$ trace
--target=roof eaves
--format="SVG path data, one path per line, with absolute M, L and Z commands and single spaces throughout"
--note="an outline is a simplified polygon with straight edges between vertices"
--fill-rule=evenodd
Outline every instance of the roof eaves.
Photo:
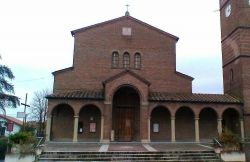
M 177 71 L 175 71 L 176 74 L 186 78 L 190 80 L 194 80 L 194 78 L 190 76 Z
M 116 22 L 117 21 L 125 17 L 129 17 L 127 16 L 123 16 L 121 17 L 120 17 L 106 21 L 92 25 L 85 27 L 81 28 L 71 31 L 71 35 L 74 36 L 76 33 L 84 31 L 89 29 L 103 25 L 110 23 Z
M 104 85 L 109 82 L 115 80 L 115 79 L 120 77 L 126 74 L 127 73 L 131 74 L 133 76 L 139 80 L 143 82 L 149 86 L 151 85 L 151 83 L 137 74 L 130 70 L 127 69 L 123 71 L 113 76 L 112 76 L 109 78 L 103 81 L 103 85 Z
M 178 37 L 171 34 L 162 30 L 151 25 L 142 21 L 131 16 L 123 16 L 121 17 L 120 17 L 106 21 L 92 25 L 85 27 L 81 28 L 71 31 L 71 35 L 74 36 L 76 33 L 84 31 L 95 27 L 99 27 L 99 26 L 115 22 L 120 20 L 124 18 L 130 19 L 137 22 L 138 23 L 148 27 L 149 28 L 150 28 L 157 31 L 162 34 L 167 35 L 167 36 L 172 38 L 176 40 L 177 42 L 179 39 Z
M 53 75 L 67 71 L 73 70 L 75 68 L 73 67 L 70 67 L 63 69 L 52 72 Z

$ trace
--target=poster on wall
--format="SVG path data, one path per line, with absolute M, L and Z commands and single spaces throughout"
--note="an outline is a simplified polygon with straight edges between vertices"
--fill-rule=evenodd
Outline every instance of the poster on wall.
M 90 123 L 90 132 L 92 133 L 96 132 L 96 123 Z
M 153 131 L 154 133 L 158 133 L 159 131 L 159 123 L 154 123 L 153 126 Z

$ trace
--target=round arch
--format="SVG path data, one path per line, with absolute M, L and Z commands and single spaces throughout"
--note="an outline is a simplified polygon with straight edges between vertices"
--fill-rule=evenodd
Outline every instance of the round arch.
M 224 110 L 222 114 L 222 123 L 223 131 L 227 130 L 226 129 L 236 134 L 240 134 L 240 120 L 239 122 L 241 115 L 240 113 L 237 109 L 233 108 L 228 108 Z
M 161 106 L 157 106 L 151 111 L 150 116 L 151 116 L 150 123 L 150 135 L 151 141 L 155 142 L 164 141 L 170 141 L 171 139 L 171 114 L 167 107 Z
M 207 142 L 205 141 L 212 141 L 210 140 L 218 135 L 217 126 L 217 121 L 218 115 L 216 111 L 212 108 L 210 107 L 206 107 L 202 109 L 199 114 L 199 123 L 200 137 L 201 141 Z
M 101 109 L 102 105 L 101 104 L 95 103 L 86 103 L 82 105 L 78 111 L 78 112 L 75 113 L 77 114 L 78 116 L 80 112 L 85 108 L 90 107 L 94 107 L 98 108 L 99 112 L 100 111 L 102 117 L 104 113 L 102 107 Z
M 125 85 L 127 86 L 122 86 L 118 89 L 115 92 L 112 99 L 112 130 L 114 130 L 114 140 L 117 141 L 138 141 L 140 138 L 140 95 L 138 91 L 134 87 Z
M 142 91 L 138 88 L 135 86 L 131 84 L 122 84 L 118 86 L 112 90 L 110 97 L 110 98 L 113 103 L 114 97 L 117 92 L 118 91 L 123 88 L 130 88 L 134 90 L 138 94 L 140 102 L 141 101 L 143 101 L 143 97 L 144 98 L 142 94 Z
M 87 104 L 82 107 L 79 112 L 78 131 L 78 141 L 91 142 L 97 142 L 100 140 L 101 134 L 101 110 L 96 105 L 92 104 Z
M 173 115 L 173 111 L 171 111 L 171 108 L 170 110 L 167 106 L 160 104 L 156 104 L 154 105 L 149 108 L 148 116 L 149 115 L 150 117 L 152 113 L 156 108 L 160 107 L 164 107 L 163 108 L 167 109 L 167 112 L 168 110 L 171 116 L 175 116 Z
M 72 141 L 73 136 L 74 118 L 74 110 L 70 105 L 66 104 L 60 104 L 53 108 L 53 109 L 51 112 L 52 116 L 51 131 L 51 140 L 56 141 Z
M 194 117 L 195 117 L 194 113 L 192 109 L 188 107 L 181 107 L 176 111 L 175 115 L 176 129 L 176 140 L 179 141 L 194 141 L 195 137 L 195 132 Z
M 64 102 L 63 102 L 53 105 L 51 109 L 48 109 L 48 113 L 47 111 L 48 116 L 53 115 L 54 110 L 58 107 L 65 105 L 68 105 L 74 112 L 75 115 L 76 113 L 72 105 L 68 103 Z

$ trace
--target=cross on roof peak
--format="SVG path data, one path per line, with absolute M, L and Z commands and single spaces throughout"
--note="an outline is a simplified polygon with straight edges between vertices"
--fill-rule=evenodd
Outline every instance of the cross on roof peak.
M 126 5 L 125 5 L 127 9 L 125 13 L 125 16 L 129 16 L 130 15 L 128 10 L 130 5 L 128 4 Z

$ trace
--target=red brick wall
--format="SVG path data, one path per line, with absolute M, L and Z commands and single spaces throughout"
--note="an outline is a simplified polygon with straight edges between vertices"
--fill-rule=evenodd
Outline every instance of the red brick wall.
M 171 141 L 171 127 L 170 114 L 168 110 L 166 108 L 162 107 L 158 107 L 153 110 L 151 116 L 151 133 L 150 138 L 151 136 L 151 141 Z M 153 124 L 155 124 L 155 123 L 159 124 L 159 132 L 154 132 L 153 129 Z
M 100 140 L 101 126 L 101 113 L 98 109 L 97 107 L 90 105 L 91 106 L 87 106 L 82 109 L 79 114 L 79 123 L 82 123 L 83 132 L 79 132 L 78 130 L 78 141 L 98 141 Z M 90 123 L 96 123 L 96 132 L 90 132 Z
M 245 115 L 250 114 L 250 81 L 249 83 L 250 77 L 250 6 L 248 0 L 229 0 L 232 6 L 232 12 L 229 17 L 225 17 L 224 14 L 225 7 L 221 9 L 221 23 L 222 43 L 223 65 L 224 92 L 238 97 L 244 101 L 244 109 Z M 247 136 L 250 136 L 249 121 L 248 116 L 245 119 L 245 127 Z M 234 72 L 234 80 L 230 82 L 230 74 L 231 68 Z
M 201 140 L 206 139 L 211 139 L 215 137 L 217 137 L 218 133 L 217 128 L 217 116 L 216 112 L 212 109 L 203 109 L 203 111 L 201 111 L 199 118 L 199 124 L 200 138 Z
M 221 26 L 222 30 L 221 31 L 222 39 L 226 38 L 233 30 L 239 26 L 249 26 L 250 22 L 250 8 L 248 2 L 248 0 L 228 0 L 230 1 L 226 4 L 231 4 L 232 8 L 231 13 L 229 17 L 225 17 L 225 9 L 227 5 L 224 5 L 222 9 L 221 7 L 221 14 L 220 12 L 221 20 Z
M 72 141 L 73 136 L 74 118 L 74 114 L 73 109 L 66 105 L 61 105 L 59 106 L 53 110 L 52 123 L 51 136 L 52 140 L 57 141 Z
M 179 141 L 193 141 L 195 138 L 195 126 L 194 115 L 191 109 L 187 108 L 184 107 L 184 108 L 179 109 L 176 114 L 175 118 L 176 126 L 176 140 Z
M 132 20 L 124 18 L 114 23 L 109 23 L 102 26 L 86 30 L 86 31 L 75 33 L 74 69 L 63 72 L 56 73 L 55 75 L 54 90 L 77 89 L 102 89 L 102 81 L 124 70 L 122 67 L 122 54 L 126 51 L 130 53 L 130 69 L 152 83 L 150 89 L 154 91 L 181 92 L 191 92 L 191 80 L 175 74 L 176 64 L 176 54 L 175 48 L 176 40 L 161 33 Z M 113 51 L 119 51 L 119 68 L 115 69 L 111 68 L 111 57 Z M 141 70 L 134 69 L 134 55 L 138 51 L 141 55 L 141 64 L 142 62 Z M 121 35 L 122 27 L 132 27 L 132 38 L 125 37 Z

